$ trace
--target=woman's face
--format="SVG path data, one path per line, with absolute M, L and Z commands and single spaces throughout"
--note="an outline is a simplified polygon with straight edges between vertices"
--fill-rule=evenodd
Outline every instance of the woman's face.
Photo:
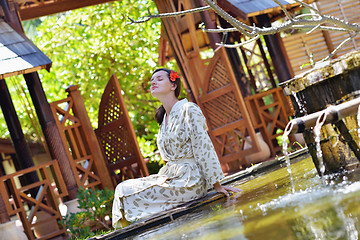
M 176 85 L 175 84 L 170 82 L 167 71 L 159 71 L 154 74 L 153 75 L 151 79 L 151 92 L 152 96 L 157 97 L 161 95 L 166 95 L 175 90 L 176 89 Z

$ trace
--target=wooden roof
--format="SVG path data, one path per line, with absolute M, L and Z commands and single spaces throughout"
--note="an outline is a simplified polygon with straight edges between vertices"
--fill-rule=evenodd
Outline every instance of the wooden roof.
M 248 21 L 248 18 L 253 17 L 264 14 L 268 14 L 273 16 L 276 15 L 283 14 L 281 8 L 277 3 L 272 0 L 218 0 L 217 2 L 219 6 L 220 6 L 225 10 L 234 16 L 244 21 Z M 279 0 L 280 3 L 287 9 L 291 11 L 296 10 L 301 5 L 293 0 Z M 310 3 L 314 2 L 314 0 L 302 0 L 306 3 Z
M 37 18 L 62 12 L 70 10 L 104 3 L 113 1 L 115 0 L 27 0 L 11 0 L 17 3 L 19 7 L 19 13 L 22 21 Z
M 0 80 L 11 76 L 33 72 L 42 69 L 47 69 L 49 72 L 52 62 L 44 53 L 43 53 L 23 34 L 19 33 L 12 28 L 4 19 L 0 18 Z
M 0 137 L 0 154 L 2 153 L 11 154 L 15 153 L 15 150 L 10 139 L 1 139 Z
M 0 138 L 0 155 L 1 153 L 10 154 L 15 154 L 15 150 L 12 142 L 11 139 L 6 139 Z M 40 143 L 32 142 L 27 142 L 28 145 L 32 154 L 35 154 L 40 151 L 43 151 L 43 147 Z

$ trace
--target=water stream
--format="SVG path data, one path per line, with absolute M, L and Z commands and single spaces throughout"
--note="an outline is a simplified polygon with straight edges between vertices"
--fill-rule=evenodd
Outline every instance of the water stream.
M 357 116 L 358 130 L 357 128 L 359 139 L 359 147 L 360 145 L 360 104 L 358 108 Z
M 282 147 L 283 152 L 285 159 L 287 167 L 287 171 L 289 174 L 290 181 L 291 185 L 292 192 L 294 193 L 295 191 L 295 187 L 294 182 L 291 171 L 291 164 L 290 159 L 288 153 L 288 136 L 289 132 L 285 131 L 282 137 L 283 142 Z
M 325 172 L 325 167 L 324 165 L 322 152 L 321 147 L 321 129 L 326 119 L 327 113 L 326 115 L 326 110 L 325 113 L 318 118 L 316 122 L 316 124 L 313 130 L 314 134 L 314 138 L 316 146 L 316 151 L 317 159 L 319 163 L 320 176 L 323 177 Z
M 360 173 L 356 172 L 332 175 L 326 175 L 322 180 L 319 176 L 309 154 L 292 160 L 292 174 L 296 191 L 292 191 L 290 187 L 289 174 L 286 166 L 278 166 L 266 171 L 238 181 L 231 184 L 244 190 L 241 194 L 232 196 L 230 200 L 222 199 L 183 216 L 171 222 L 156 227 L 129 239 L 204 239 L 208 240 L 231 239 L 357 239 L 360 228 L 359 220 L 360 216 Z M 322 184 L 324 178 L 327 184 Z
M 306 114 L 307 112 L 304 105 L 301 103 L 296 94 L 296 92 L 292 91 L 292 96 L 294 97 L 295 101 L 297 104 L 299 109 L 299 113 L 302 114 Z

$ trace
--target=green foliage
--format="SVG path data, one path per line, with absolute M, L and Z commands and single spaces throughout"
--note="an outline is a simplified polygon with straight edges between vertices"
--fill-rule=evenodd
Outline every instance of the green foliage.
M 283 146 L 283 135 L 278 135 L 276 138 L 277 142 L 279 146 Z M 292 147 L 289 145 L 290 141 L 287 137 L 287 141 L 286 139 L 288 145 L 287 150 L 288 152 L 292 152 L 293 148 L 292 150 Z M 279 129 L 277 129 L 276 134 L 282 134 L 283 132 L 283 130 Z
M 124 0 L 76 10 L 52 17 L 47 17 L 37 29 L 38 36 L 35 40 L 36 44 L 54 61 L 51 73 L 42 72 L 43 85 L 49 100 L 54 101 L 65 96 L 64 88 L 70 85 L 78 84 L 94 127 L 97 127 L 97 119 L 98 109 L 102 93 L 111 76 L 114 72 L 119 80 L 131 119 L 138 134 L 142 135 L 147 133 L 147 124 L 152 121 L 155 108 L 159 105 L 158 101 L 152 97 L 149 90 L 151 74 L 156 67 L 158 55 L 158 42 L 160 35 L 160 21 L 156 20 L 143 24 L 128 25 L 127 16 L 129 15 L 135 18 L 147 13 L 146 7 L 155 12 L 155 4 L 150 1 L 148 7 L 136 1 Z
M 146 139 L 150 144 L 155 145 L 155 135 L 159 129 L 154 119 L 154 111 L 161 103 L 150 95 L 150 80 L 153 70 L 157 68 L 158 54 L 158 44 L 160 36 L 161 23 L 159 19 L 153 19 L 148 22 L 140 24 L 128 24 L 127 16 L 136 19 L 147 15 L 147 7 L 153 13 L 157 12 L 154 1 L 138 1 L 124 0 L 78 9 L 55 15 L 44 17 L 35 21 L 24 22 L 24 24 L 32 41 L 54 62 L 50 72 L 43 70 L 39 71 L 40 78 L 49 103 L 66 97 L 65 88 L 71 85 L 79 85 L 81 93 L 93 127 L 97 127 L 98 110 L 102 94 L 107 83 L 113 73 L 117 75 L 134 128 L 137 135 Z M 31 102 L 23 76 L 19 76 L 10 81 L 6 79 L 24 132 L 27 138 L 38 141 L 38 136 L 35 132 L 34 127 L 18 96 L 26 98 Z M 0 114 L 0 137 L 10 137 L 2 114 Z M 16 85 L 25 87 L 25 92 L 20 94 L 16 92 Z M 176 69 L 175 63 L 169 63 L 166 67 Z
M 64 224 L 66 228 L 72 239 L 85 238 L 95 236 L 97 232 L 110 229 L 112 209 L 112 204 L 114 196 L 114 191 L 106 189 L 104 190 L 96 190 L 80 188 L 77 195 L 79 207 L 82 211 L 75 213 L 71 213 L 63 218 Z
M 297 141 L 293 142 L 292 145 L 288 145 L 290 144 L 290 140 L 288 138 L 287 141 L 288 146 L 287 151 L 290 152 L 291 152 L 299 148 L 301 149 L 305 147 L 303 146 Z M 283 135 L 280 135 L 276 137 L 277 142 L 279 146 L 283 146 Z M 278 134 L 284 133 L 283 132 L 283 130 L 279 129 L 275 132 Z
M 148 159 L 147 166 L 148 169 L 150 174 L 154 174 L 158 173 L 161 167 L 165 165 L 165 161 L 161 159 L 159 153 L 156 152 L 157 148 L 150 142 L 152 141 L 148 141 L 143 137 L 138 137 L 138 140 L 141 151 L 145 159 Z

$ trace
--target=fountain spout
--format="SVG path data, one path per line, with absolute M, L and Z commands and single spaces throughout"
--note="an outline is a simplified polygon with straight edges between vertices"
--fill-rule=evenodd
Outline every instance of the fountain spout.
M 344 118 L 350 116 L 357 114 L 360 103 L 360 97 L 355 99 L 354 99 L 335 106 L 332 105 L 321 111 L 310 114 L 302 117 L 296 118 L 290 121 L 285 128 L 285 132 L 292 133 L 302 133 L 306 130 L 314 127 L 319 119 L 324 121 L 323 124 L 335 123 Z
M 321 167 L 316 152 L 316 145 L 314 141 L 314 134 L 311 129 L 315 126 L 317 119 L 325 121 L 321 127 L 320 142 L 325 168 L 325 174 L 342 172 L 344 170 L 349 170 L 360 168 L 360 149 L 359 136 L 355 130 L 359 129 L 359 122 L 356 117 L 358 107 L 360 103 L 360 51 L 355 51 L 344 55 L 337 59 L 331 60 L 308 71 L 298 75 L 288 81 L 281 84 L 285 95 L 290 97 L 293 105 L 295 119 L 290 121 L 284 132 L 291 131 L 291 133 L 302 133 L 309 152 L 318 171 Z M 303 116 L 304 112 L 309 115 Z

